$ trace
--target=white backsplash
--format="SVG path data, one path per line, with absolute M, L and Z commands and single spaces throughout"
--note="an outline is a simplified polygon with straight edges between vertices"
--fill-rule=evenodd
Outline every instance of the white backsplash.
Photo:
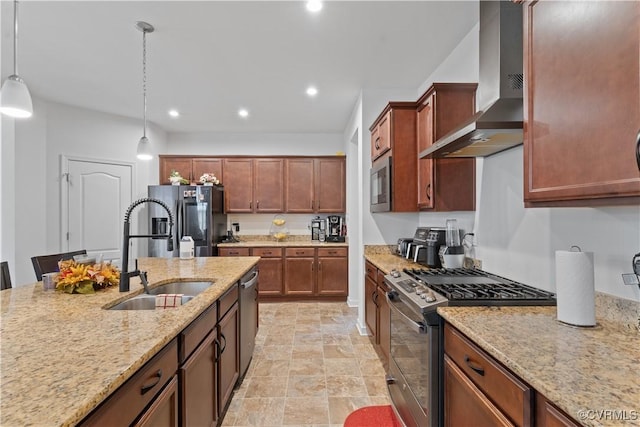
M 271 223 L 276 214 L 227 214 L 228 230 L 232 230 L 232 223 L 240 223 L 240 231 L 236 232 L 233 228 L 234 235 L 244 236 L 242 235 L 269 235 Z M 310 228 L 311 220 L 319 216 L 326 219 L 327 214 L 277 214 L 284 217 L 290 235 L 303 235 L 310 236 L 311 232 Z

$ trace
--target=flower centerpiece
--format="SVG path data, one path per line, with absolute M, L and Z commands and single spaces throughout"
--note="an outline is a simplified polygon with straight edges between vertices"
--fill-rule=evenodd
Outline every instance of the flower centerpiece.
M 199 180 L 202 184 L 207 185 L 219 185 L 220 183 L 219 179 L 212 173 L 204 173 L 200 178 Z
M 97 290 L 119 285 L 120 273 L 119 269 L 112 265 L 107 263 L 87 264 L 82 264 L 73 260 L 59 261 L 59 266 L 60 272 L 56 279 L 56 289 L 68 293 L 77 293 L 84 294 L 93 293 Z
M 183 178 L 178 171 L 174 170 L 172 170 L 168 179 L 173 184 L 171 185 L 189 184 L 189 181 Z

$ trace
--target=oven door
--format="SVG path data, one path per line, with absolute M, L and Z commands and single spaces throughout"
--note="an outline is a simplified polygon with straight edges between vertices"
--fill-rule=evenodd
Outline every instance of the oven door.
M 442 425 L 439 418 L 439 400 L 440 384 L 439 355 L 441 346 L 440 325 L 438 321 L 431 322 L 422 315 L 415 312 L 403 301 L 400 293 L 392 290 L 387 295 L 391 313 L 391 349 L 387 384 L 394 408 L 406 426 L 410 427 L 437 426 Z

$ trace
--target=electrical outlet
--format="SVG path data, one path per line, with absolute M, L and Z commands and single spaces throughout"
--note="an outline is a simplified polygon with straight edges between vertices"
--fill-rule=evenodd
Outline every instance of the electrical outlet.
M 232 226 L 236 227 L 235 228 L 235 232 L 239 232 L 240 231 L 240 227 L 239 223 L 235 222 L 237 223 L 232 223 Z

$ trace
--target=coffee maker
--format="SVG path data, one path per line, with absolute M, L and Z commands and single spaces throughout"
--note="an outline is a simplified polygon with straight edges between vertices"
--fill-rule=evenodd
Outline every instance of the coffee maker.
M 311 220 L 311 235 L 312 240 L 321 240 L 321 236 L 322 237 L 326 236 L 326 227 L 327 223 L 325 219 L 321 219 L 318 215 L 316 218 Z
M 326 220 L 327 225 L 326 238 L 326 242 L 345 242 L 345 233 L 343 221 L 343 217 L 336 215 L 329 215 Z

